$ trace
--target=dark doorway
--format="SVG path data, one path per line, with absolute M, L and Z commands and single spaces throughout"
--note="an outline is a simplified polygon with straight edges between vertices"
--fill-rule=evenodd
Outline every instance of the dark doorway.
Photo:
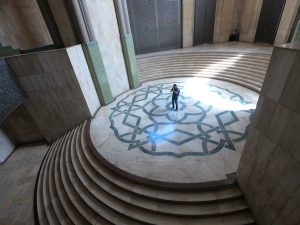
M 255 42 L 267 44 L 274 44 L 275 39 L 277 32 L 277 31 L 282 14 L 285 4 L 285 0 L 264 0 L 263 2 L 259 20 L 257 29 L 255 37 Z
M 135 50 L 137 54 L 170 49 L 179 48 L 181 47 L 181 35 L 182 31 L 181 26 L 181 0 L 127 0 L 129 16 L 134 42 Z
M 199 44 L 208 43 L 212 43 L 213 41 L 214 26 L 215 16 L 216 4 L 216 0 L 197 0 L 195 1 L 195 5 L 194 32 L 194 45 Z

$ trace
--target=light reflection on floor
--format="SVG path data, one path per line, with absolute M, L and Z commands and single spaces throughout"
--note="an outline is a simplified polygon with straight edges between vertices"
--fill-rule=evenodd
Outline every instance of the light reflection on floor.
M 256 105 L 258 94 L 247 89 L 230 83 L 208 79 L 191 78 L 179 79 L 171 79 L 148 82 L 138 89 L 130 91 L 118 97 L 116 101 L 100 110 L 96 117 L 92 122 L 91 133 L 92 139 L 98 151 L 105 158 L 122 169 L 139 176 L 165 181 L 188 182 L 194 182 L 224 179 L 225 175 L 236 170 L 246 137 L 249 129 L 250 120 Z M 179 100 L 179 111 L 171 110 L 171 98 L 170 89 L 173 83 L 177 83 L 181 89 Z
M 196 100 L 198 100 L 207 104 L 209 104 L 213 103 L 214 107 L 220 108 L 220 109 L 236 111 L 243 110 L 255 109 L 256 105 L 256 102 L 251 103 L 247 104 L 241 104 L 237 101 L 231 101 L 229 98 L 225 99 L 222 96 L 215 92 L 211 92 L 208 85 L 211 81 L 210 79 L 188 78 L 184 85 L 184 89 L 185 95 L 191 97 Z

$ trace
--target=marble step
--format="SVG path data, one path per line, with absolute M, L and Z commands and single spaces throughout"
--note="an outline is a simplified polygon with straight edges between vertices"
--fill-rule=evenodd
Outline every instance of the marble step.
M 265 76 L 267 70 L 267 66 L 258 68 L 260 67 L 253 68 L 246 65 L 228 65 L 224 64 L 220 65 L 216 65 L 207 63 L 202 64 L 198 63 L 193 64 L 187 63 L 183 63 L 175 62 L 173 63 L 169 63 L 163 64 L 157 63 L 149 64 L 146 66 L 138 65 L 137 67 L 140 72 L 156 71 L 157 70 L 176 70 L 181 69 L 200 71 L 206 71 L 206 70 L 210 71 L 214 70 L 215 71 L 222 71 L 229 70 L 235 72 L 246 72 L 254 74 L 260 74 L 264 76 Z
M 147 69 L 159 68 L 163 68 L 167 67 L 172 68 L 172 67 L 179 68 L 195 68 L 199 69 L 204 68 L 218 68 L 227 69 L 229 68 L 239 70 L 243 70 L 255 72 L 262 72 L 267 70 L 268 64 L 255 64 L 248 62 L 241 63 L 241 62 L 236 63 L 232 63 L 228 62 L 217 63 L 214 61 L 189 60 L 185 61 L 180 61 L 176 60 L 170 61 L 160 60 L 162 61 L 141 63 L 138 61 L 136 66 L 140 69 L 149 70 Z
M 225 219 L 226 222 L 227 216 L 232 219 L 232 217 L 244 212 L 246 210 L 239 210 L 237 213 L 236 211 L 227 215 L 214 215 L 214 217 L 194 218 L 195 217 L 190 218 L 186 215 L 178 217 L 174 215 L 172 216 L 161 214 L 159 214 L 133 206 L 123 202 L 118 199 L 113 197 L 108 193 L 99 188 L 97 190 L 97 186 L 92 183 L 87 181 L 85 186 L 78 176 L 73 176 L 73 183 L 74 187 L 82 187 L 78 190 L 83 201 L 88 202 L 92 209 L 97 210 L 101 207 L 103 207 L 103 203 L 110 209 L 114 210 L 115 214 L 110 220 L 120 220 L 118 221 L 112 221 L 113 223 L 118 224 L 136 224 L 135 221 L 138 223 L 156 224 L 204 224 L 210 222 L 211 220 L 215 222 L 215 224 L 223 224 Z M 79 169 L 74 166 L 74 174 L 78 175 Z M 103 216 L 107 216 L 107 214 L 103 214 L 100 210 L 99 214 Z M 75 160 L 76 156 L 75 154 L 71 158 Z M 250 218 L 247 219 L 251 220 Z
M 242 59 L 235 61 L 236 60 L 231 60 L 227 58 L 222 58 L 218 57 L 212 58 L 210 59 L 203 56 L 204 57 L 191 57 L 171 58 L 167 58 L 151 59 L 143 60 L 141 59 L 137 60 L 137 64 L 141 66 L 145 66 L 160 63 L 161 65 L 166 64 L 180 63 L 185 64 L 193 64 L 191 65 L 200 64 L 208 64 L 206 65 L 215 64 L 220 64 L 227 65 L 225 64 L 236 65 L 245 65 L 250 68 L 256 68 L 254 67 L 263 68 L 268 67 L 269 61 L 267 60 L 262 61 L 258 59 Z
M 88 180 L 87 180 L 83 182 L 86 182 L 84 183 L 91 185 L 91 188 L 88 188 L 93 191 L 95 196 L 98 194 L 96 193 L 95 192 L 97 192 L 97 185 L 94 184 L 94 185 L 91 184 L 92 182 Z M 158 221 L 153 222 L 148 221 L 151 223 L 160 224 L 160 222 Z M 77 168 L 78 172 L 82 171 L 84 169 L 82 168 Z M 103 195 L 106 193 L 101 193 L 101 195 L 99 195 L 99 198 L 103 198 Z M 154 218 L 158 216 L 159 215 L 152 215 L 149 217 Z M 111 187 L 110 192 L 115 191 L 115 189 Z M 106 202 L 112 203 L 113 201 L 113 199 L 109 199 L 111 200 Z M 100 182 L 103 182 L 103 179 L 101 178 L 97 178 L 100 179 Z M 126 207 L 127 211 L 128 211 L 130 207 Z M 148 218 L 146 217 L 141 221 L 145 221 L 145 218 Z M 173 223 L 176 221 L 168 221 Z M 188 215 L 185 215 L 185 217 L 186 219 Z M 142 211 L 139 214 L 140 216 L 142 212 L 144 211 Z M 198 220 L 196 224 L 198 224 L 199 221 Z M 78 149 L 77 150 L 77 152 L 80 152 Z M 80 156 L 78 157 L 79 159 L 82 156 Z M 86 175 L 81 175 L 84 176 L 88 176 Z M 76 158 L 76 157 L 72 157 L 72 158 Z M 120 202 L 119 204 L 116 205 L 120 205 Z M 79 162 L 80 160 L 78 159 L 78 160 Z M 165 205 L 164 205 L 165 207 L 167 206 Z M 172 207 L 171 204 L 170 207 Z M 145 214 L 147 213 L 145 212 L 144 212 Z M 168 219 L 171 220 L 171 218 Z M 136 210 L 138 210 L 137 208 Z M 137 217 L 136 219 L 138 219 Z M 174 208 L 173 209 L 174 211 Z M 196 219 L 195 220 L 196 222 Z
M 56 151 L 55 151 L 53 160 L 49 169 L 49 178 L 48 182 L 51 200 L 55 213 L 57 217 L 61 224 L 69 225 L 70 224 L 74 224 L 72 220 L 68 217 L 69 211 L 70 209 L 65 206 L 69 203 L 66 198 L 60 198 L 62 197 L 60 194 L 62 190 L 59 188 L 61 188 L 57 182 L 57 178 L 59 177 L 59 171 L 57 171 L 57 165 L 58 165 L 61 153 L 61 149 L 64 147 L 65 143 L 69 141 L 71 136 L 72 136 L 74 131 L 68 133 L 65 138 L 65 141 L 62 141 L 62 144 L 58 146 Z
M 244 83 L 250 86 L 250 85 L 259 88 L 261 88 L 263 83 L 263 80 L 259 81 L 252 80 L 251 77 L 247 78 L 244 78 L 239 76 L 233 75 L 230 73 L 224 73 L 217 75 L 213 74 L 209 74 L 209 73 L 205 75 L 191 74 L 190 73 L 186 74 L 182 73 L 170 72 L 171 73 L 164 74 L 159 73 L 152 75 L 147 76 L 139 77 L 141 81 L 146 81 L 160 79 L 164 78 L 179 77 L 200 77 L 206 78 L 219 79 L 224 78 L 229 80 L 230 81 L 235 82 L 239 82 Z
M 203 73 L 191 72 L 184 70 L 180 71 L 166 71 L 168 72 L 162 71 L 158 71 L 154 73 L 144 74 L 139 74 L 139 77 L 142 78 L 152 77 L 153 76 L 158 77 L 162 77 L 171 75 L 175 75 L 179 77 L 189 76 L 200 77 L 210 76 L 213 77 L 219 77 L 226 76 L 241 79 L 243 80 L 247 80 L 259 83 L 260 84 L 262 84 L 264 80 L 263 78 L 246 75 L 243 74 L 233 73 L 229 71 L 224 71 L 219 73 L 217 72 L 212 71 Z
M 139 76 L 140 78 L 154 76 L 158 75 L 162 76 L 165 75 L 169 75 L 170 73 L 174 74 L 178 74 L 179 76 L 182 74 L 190 76 L 206 76 L 208 75 L 221 76 L 224 74 L 226 74 L 240 78 L 244 78 L 248 80 L 256 81 L 260 83 L 262 83 L 264 79 L 264 75 L 249 73 L 241 71 L 234 72 L 229 70 L 221 71 L 215 70 L 207 70 L 204 72 L 199 73 L 197 70 L 193 69 L 190 70 L 185 68 L 181 69 L 174 68 L 170 69 L 169 68 L 165 68 L 160 70 L 161 69 L 154 70 L 148 71 L 150 70 L 144 71 L 138 71 Z
M 195 57 L 199 56 L 200 57 L 209 57 L 207 58 L 216 57 L 232 57 L 239 56 L 242 58 L 251 58 L 263 60 L 267 60 L 271 58 L 271 54 L 249 53 L 229 52 L 185 52 L 183 53 L 171 53 L 167 54 L 153 55 L 150 53 L 151 54 L 137 55 L 136 57 L 138 60 L 149 59 L 170 58 L 168 57 L 181 57 L 186 56 Z
M 101 196 L 97 196 L 103 191 L 122 201 L 135 206 L 159 213 L 165 214 L 169 214 L 191 216 L 211 215 L 221 213 L 228 213 L 240 210 L 246 209 L 247 206 L 240 196 L 234 199 L 230 198 L 220 202 L 214 201 L 210 202 L 206 201 L 198 204 L 193 204 L 170 202 L 159 201 L 159 199 L 154 199 L 146 198 L 142 196 L 131 193 L 106 180 L 103 176 L 99 175 L 89 164 L 87 160 L 85 159 L 79 144 L 76 150 L 76 157 L 74 157 L 74 167 L 76 167 L 78 172 L 78 176 L 82 183 L 87 187 L 89 185 L 93 186 L 93 193 L 95 197 L 101 198 Z M 227 201 L 230 199 L 232 201 Z
M 70 218 L 74 224 L 85 224 L 89 221 L 86 219 L 87 215 L 85 214 L 79 209 L 75 207 L 73 201 L 74 195 L 70 196 L 65 188 L 64 183 L 63 176 L 63 172 L 65 169 L 63 164 L 61 163 L 65 164 L 62 159 L 66 150 L 66 149 L 70 148 L 71 145 L 77 133 L 81 132 L 81 128 L 80 126 L 73 130 L 72 132 L 64 146 L 63 145 L 59 151 L 59 154 L 56 161 L 54 162 L 55 164 L 54 174 L 55 174 L 54 178 L 56 186 L 56 190 L 58 194 L 60 200 L 68 216 L 68 218 Z
M 255 77 L 264 78 L 266 74 L 266 70 L 259 70 L 253 71 L 255 70 L 249 70 L 245 68 L 241 68 L 231 67 L 225 68 L 218 66 L 211 67 L 203 66 L 204 67 L 198 66 L 189 66 L 181 65 L 183 66 L 177 65 L 170 65 L 162 67 L 154 66 L 154 65 L 150 68 L 142 68 L 138 67 L 138 71 L 140 74 L 144 74 L 146 76 L 149 74 L 159 72 L 164 72 L 168 73 L 170 71 L 179 71 L 194 72 L 201 73 L 214 72 L 218 73 L 223 71 L 230 72 L 242 75 L 246 75 Z
M 45 169 L 47 164 L 48 166 L 49 159 L 51 156 L 53 152 L 54 147 L 55 148 L 59 141 L 57 141 L 50 147 L 47 154 L 46 155 L 40 170 L 38 177 L 39 177 L 37 187 L 37 198 L 36 196 L 37 201 L 36 205 L 37 209 L 38 218 L 40 222 L 41 225 L 47 225 L 49 224 L 47 219 L 45 205 L 43 197 L 43 182 L 45 174 Z
M 73 220 L 75 224 L 97 224 L 97 223 L 106 225 L 107 224 L 111 224 L 107 220 L 98 215 L 95 211 L 91 209 L 88 203 L 82 200 L 81 196 L 77 192 L 76 188 L 81 188 L 78 186 L 74 188 L 72 181 L 71 181 L 74 174 L 67 169 L 71 163 L 71 155 L 69 154 L 70 150 L 73 146 L 81 132 L 82 126 L 80 132 L 76 132 L 66 146 L 62 150 L 59 165 L 61 183 L 60 181 L 60 188 L 65 191 L 61 194 L 61 198 L 66 198 L 70 200 L 69 206 L 71 207 L 69 217 Z
M 240 69 L 244 70 L 255 71 L 253 72 L 265 71 L 267 70 L 268 64 L 264 64 L 258 63 L 254 64 L 250 62 L 247 61 L 243 63 L 239 62 L 237 63 L 233 63 L 227 62 L 217 63 L 214 60 L 210 61 L 195 60 L 193 59 L 184 61 L 174 60 L 170 61 L 166 61 L 162 59 L 162 60 L 155 62 L 148 62 L 142 63 L 138 61 L 137 63 L 137 67 L 141 69 L 152 69 L 154 65 L 155 67 L 153 68 L 163 68 L 168 67 L 172 68 L 172 66 L 182 68 L 180 67 L 193 68 L 208 68 L 206 67 L 215 68 L 220 68 L 218 67 L 225 68 L 234 68 L 240 70 Z
M 138 65 L 146 65 L 158 63 L 176 63 L 174 62 L 183 63 L 188 63 L 193 64 L 199 62 L 197 63 L 206 64 L 218 64 L 216 63 L 223 64 L 242 64 L 249 65 L 249 67 L 253 66 L 266 67 L 269 63 L 270 59 L 250 58 L 234 58 L 234 56 L 230 57 L 215 56 L 211 57 L 207 56 L 193 56 L 183 55 L 180 57 L 163 57 L 155 58 L 137 59 Z
M 242 86 L 247 88 L 258 93 L 262 90 L 261 89 L 262 85 L 252 85 L 247 82 L 248 81 L 239 81 L 235 79 L 224 77 L 216 77 L 202 76 L 199 78 L 206 78 L 215 79 L 228 82 Z M 140 79 L 141 84 L 142 83 L 155 80 L 162 79 L 162 78 L 163 77 L 150 77 L 152 78 L 146 77 L 148 78 L 144 78 Z M 169 76 L 164 76 L 163 78 L 178 78 L 180 76 L 176 75 L 167 75 Z M 185 76 L 188 77 L 194 77 L 192 76 Z M 180 77 L 182 77 L 181 75 Z
M 108 221 L 114 224 L 140 224 L 134 220 L 123 215 L 110 208 L 104 203 L 100 201 L 91 194 L 89 189 L 94 189 L 90 184 L 87 188 L 83 185 L 78 177 L 78 170 L 76 171 L 77 167 L 74 167 L 73 162 L 74 158 L 76 157 L 75 153 L 76 143 L 80 136 L 79 134 L 70 147 L 66 149 L 63 158 L 62 156 L 62 161 L 66 168 L 62 168 L 62 176 L 65 181 L 64 186 L 69 196 L 74 195 L 74 199 L 77 195 L 80 201 L 73 201 L 73 203 L 77 208 L 82 206 L 80 205 L 85 205 L 84 213 L 87 214 L 94 215 L 87 218 L 89 223 L 93 224 L 100 219 Z M 98 224 L 104 224 L 103 222 Z
M 66 137 L 63 137 L 58 140 L 57 146 L 51 150 L 51 155 L 49 158 L 48 162 L 46 163 L 45 170 L 45 174 L 43 178 L 43 194 L 44 206 L 45 208 L 47 221 L 48 221 L 50 225 L 53 224 L 59 224 L 60 222 L 58 217 L 54 208 L 57 205 L 53 205 L 50 193 L 49 177 L 51 177 L 49 175 L 53 166 L 53 163 L 55 159 L 57 151 L 59 151 L 61 144 L 67 140 Z
M 109 182 L 118 187 L 127 191 L 129 195 L 133 195 L 132 194 L 159 201 L 179 203 L 185 203 L 190 204 L 208 202 L 224 200 L 225 199 L 236 198 L 241 196 L 241 193 L 239 189 L 236 184 L 224 185 L 218 185 L 218 188 L 210 188 L 210 190 L 203 189 L 191 190 L 179 190 L 175 189 L 171 190 L 153 186 L 138 182 L 133 181 L 125 176 L 121 176 L 111 169 L 106 166 L 101 160 L 97 159 L 99 156 L 95 149 L 93 151 L 89 146 L 92 140 L 88 140 L 82 136 L 81 142 L 82 140 L 83 153 L 83 157 L 87 160 L 87 164 L 94 169 L 89 171 L 86 166 L 86 172 L 90 172 L 92 178 L 93 170 L 97 172 L 97 176 L 103 177 Z M 85 129 L 89 129 L 87 125 Z M 99 180 L 95 179 L 96 183 Z M 87 138 L 89 137 L 87 134 Z
M 145 74 L 145 76 L 150 73 L 153 73 L 160 70 L 166 71 L 173 70 L 181 70 L 186 69 L 190 71 L 197 70 L 205 69 L 212 72 L 215 68 L 217 72 L 221 70 L 231 71 L 237 73 L 249 74 L 250 75 L 254 74 L 255 77 L 264 77 L 269 63 L 270 57 L 268 57 L 265 61 L 260 58 L 252 59 L 254 58 L 244 58 L 240 59 L 236 62 L 226 62 L 227 58 L 223 56 L 218 56 L 214 55 L 213 57 L 209 58 L 209 56 L 203 55 L 189 55 L 187 52 L 186 54 L 176 55 L 170 55 L 158 57 L 153 57 L 138 59 L 137 61 L 137 65 L 140 75 Z M 220 62 L 218 65 L 218 60 Z
M 85 122 L 65 135 L 53 144 L 42 166 L 38 184 L 38 200 L 42 202 L 37 203 L 40 224 L 128 224 L 132 225 L 137 224 L 188 224 L 207 225 L 211 224 L 218 225 L 235 225 L 250 224 L 254 222 L 248 209 L 237 186 L 230 186 L 230 191 L 226 190 L 227 186 L 221 187 L 221 190 L 197 192 L 193 191 L 191 193 L 187 192 L 166 190 L 159 191 L 152 187 L 145 187 L 141 184 L 131 185 L 131 189 L 140 186 L 145 188 L 135 192 L 128 190 L 131 181 L 127 180 L 123 177 L 117 181 L 118 184 L 122 183 L 122 186 L 116 184 L 100 174 L 89 162 L 88 157 L 93 157 L 93 153 L 85 154 L 92 151 L 86 141 L 89 128 L 89 123 Z M 150 197 L 144 194 L 138 193 L 139 191 L 154 192 L 155 196 Z M 185 196 L 175 198 L 174 193 L 178 194 L 182 192 Z M 188 198 L 187 196 L 198 197 L 199 202 Z M 101 161 L 95 159 L 96 165 L 102 165 Z M 114 173 L 107 168 L 106 175 Z M 160 194 L 161 198 L 157 198 L 156 194 Z M 163 197 L 162 193 L 166 193 Z M 221 198 L 217 194 L 221 194 Z M 173 193 L 168 195 L 169 192 Z

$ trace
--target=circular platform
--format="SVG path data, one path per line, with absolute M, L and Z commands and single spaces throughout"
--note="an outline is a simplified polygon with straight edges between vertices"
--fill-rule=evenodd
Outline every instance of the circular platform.
M 196 183 L 217 181 L 226 179 L 226 175 L 236 171 L 242 151 L 250 126 L 250 121 L 257 103 L 258 94 L 246 88 L 229 83 L 210 79 L 192 78 L 173 78 L 144 83 L 140 88 L 126 92 L 109 105 L 101 108 L 91 123 L 91 139 L 99 154 L 111 164 L 130 174 L 147 179 L 163 182 L 186 183 Z M 179 107 L 177 111 L 172 109 L 170 90 L 174 82 L 181 89 L 178 101 Z

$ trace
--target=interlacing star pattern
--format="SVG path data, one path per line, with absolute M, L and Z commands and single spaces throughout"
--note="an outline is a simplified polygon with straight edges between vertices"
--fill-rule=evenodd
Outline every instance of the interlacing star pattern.
M 208 103 L 190 96 L 185 95 L 185 90 L 183 84 L 177 84 L 181 90 L 178 102 L 179 107 L 177 111 L 171 110 L 171 100 L 172 96 L 170 92 L 172 85 L 171 83 L 163 83 L 142 88 L 128 95 L 119 101 L 113 109 L 109 117 L 111 126 L 117 139 L 128 144 L 128 150 L 138 149 L 145 153 L 153 155 L 167 155 L 179 158 L 186 156 L 205 156 L 217 153 L 223 149 L 234 151 L 236 150 L 236 144 L 245 140 L 247 136 L 250 126 L 250 121 L 255 109 L 229 110 L 214 106 L 214 102 Z M 242 96 L 227 89 L 216 86 L 208 83 L 206 89 L 215 96 L 238 105 L 244 106 L 252 103 L 245 100 Z M 187 150 L 183 152 L 175 152 L 176 146 L 187 145 L 190 141 L 199 145 L 199 148 Z M 159 148 L 165 142 L 172 144 L 175 148 Z M 244 119 L 243 123 L 239 120 L 240 116 Z M 245 125 L 245 117 L 247 121 Z M 199 93 L 201 96 L 201 89 Z

